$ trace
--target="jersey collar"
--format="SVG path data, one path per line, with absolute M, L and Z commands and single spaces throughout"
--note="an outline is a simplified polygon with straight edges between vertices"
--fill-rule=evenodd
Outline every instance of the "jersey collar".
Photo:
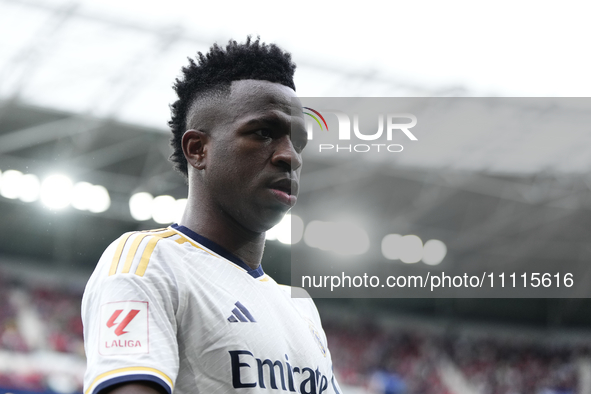
M 184 226 L 179 225 L 175 223 L 171 225 L 172 228 L 180 232 L 219 255 L 242 268 L 251 276 L 254 278 L 258 278 L 264 275 L 264 272 L 261 265 L 256 269 L 252 269 L 240 259 L 216 243 Z

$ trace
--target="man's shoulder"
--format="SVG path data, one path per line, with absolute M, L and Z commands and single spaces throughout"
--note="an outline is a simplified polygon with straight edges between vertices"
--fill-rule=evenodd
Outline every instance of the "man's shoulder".
M 306 314 L 315 318 L 318 317 L 318 312 L 315 304 L 312 298 L 306 290 L 302 288 L 293 286 L 285 285 L 278 284 L 278 287 L 282 290 L 286 297 L 290 299 L 291 303 L 301 312 L 305 312 Z
M 297 299 L 307 299 L 311 301 L 312 299 L 308 292 L 303 288 L 299 287 L 292 286 L 280 284 L 278 284 L 279 288 L 288 295 L 292 298 Z
M 171 264 L 178 263 L 187 253 L 194 252 L 207 254 L 205 249 L 173 228 L 164 228 L 126 232 L 112 242 L 105 250 L 98 263 L 93 276 L 107 277 L 118 276 L 122 274 L 131 274 L 130 276 L 144 277 L 152 270 L 172 270 Z
M 128 232 L 123 234 L 108 247 L 101 258 L 99 264 L 104 270 L 108 265 L 108 275 L 125 274 L 131 273 L 141 277 L 145 275 L 150 263 L 158 263 L 160 259 L 156 258 L 157 254 L 155 253 L 157 246 L 160 250 L 163 245 L 168 245 L 167 250 L 171 250 L 171 245 L 169 241 L 178 238 L 178 233 L 174 230 L 170 228 L 162 228 L 158 229 Z M 172 245 L 179 245 L 175 241 Z M 172 250 L 176 249 L 172 246 Z
M 175 230 L 171 228 L 159 228 L 159 229 L 125 232 L 108 246 L 99 260 L 95 269 L 86 286 L 84 299 L 88 299 L 93 294 L 126 294 L 135 291 L 141 292 L 156 288 L 165 292 L 179 290 L 179 272 L 182 272 L 182 262 L 187 252 L 193 247 Z

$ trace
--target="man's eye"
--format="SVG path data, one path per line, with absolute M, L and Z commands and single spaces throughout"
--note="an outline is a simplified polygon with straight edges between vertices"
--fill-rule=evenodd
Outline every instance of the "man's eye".
M 271 131 L 267 129 L 260 129 L 256 131 L 255 130 L 255 134 L 259 136 L 264 138 L 268 138 L 271 137 Z

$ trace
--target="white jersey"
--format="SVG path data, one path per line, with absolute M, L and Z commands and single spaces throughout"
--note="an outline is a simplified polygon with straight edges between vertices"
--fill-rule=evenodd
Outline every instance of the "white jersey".
M 174 225 L 166 229 L 125 234 L 106 249 L 86 287 L 82 304 L 85 346 L 88 364 L 84 384 L 85 394 L 95 394 L 103 389 L 122 382 L 149 381 L 159 384 L 169 393 L 184 394 L 245 392 L 250 393 L 268 393 L 275 390 L 302 393 L 339 393 L 326 340 L 315 305 L 310 298 L 291 298 L 290 288 L 279 285 L 259 268 L 254 270 L 216 244 L 182 226 Z

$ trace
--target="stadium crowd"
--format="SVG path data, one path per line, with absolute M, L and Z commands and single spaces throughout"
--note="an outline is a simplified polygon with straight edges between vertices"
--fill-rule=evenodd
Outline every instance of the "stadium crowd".
M 64 289 L 57 289 L 47 286 L 32 285 L 21 280 L 8 279 L 3 274 L 0 278 L 0 388 L 14 390 L 28 390 L 32 392 L 57 392 L 69 393 L 82 391 L 82 374 L 84 367 L 84 352 L 82 328 L 80 313 L 81 293 Z
M 343 387 L 358 387 L 369 392 L 388 394 L 517 394 L 575 394 L 580 383 L 577 361 L 590 353 L 590 347 L 551 344 L 503 338 L 495 335 L 468 335 L 461 331 L 399 328 L 393 328 L 366 321 L 352 324 L 324 318 L 324 325 L 336 373 Z M 80 311 L 81 293 L 7 279 L 0 275 L 0 389 L 66 393 L 81 392 L 84 367 L 84 354 Z M 80 360 L 77 364 L 71 364 L 71 360 Z
M 391 394 L 411 393 L 458 394 L 476 393 L 481 394 L 549 394 L 553 393 L 570 394 L 577 392 L 579 378 L 576 360 L 589 354 L 590 348 L 572 345 L 550 345 L 545 343 L 503 338 L 497 335 L 476 335 L 459 332 L 438 332 L 429 329 L 387 328 L 370 323 L 350 324 L 336 322 L 324 322 L 335 369 L 343 384 L 367 387 L 370 391 Z

